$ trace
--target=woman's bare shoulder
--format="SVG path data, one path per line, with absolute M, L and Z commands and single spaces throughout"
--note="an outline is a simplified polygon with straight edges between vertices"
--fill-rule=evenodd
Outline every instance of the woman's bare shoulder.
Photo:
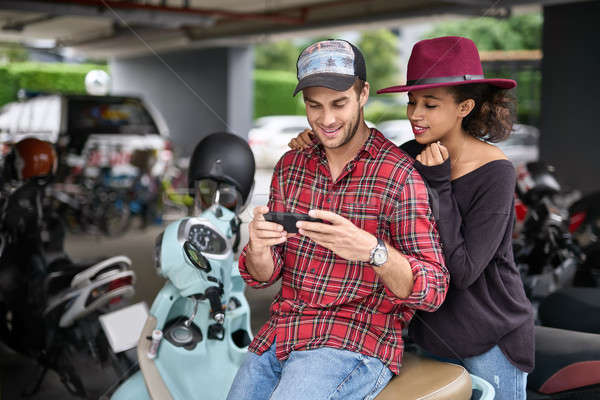
M 486 164 L 493 161 L 500 160 L 508 160 L 508 158 L 501 149 L 494 145 L 489 143 L 484 142 L 480 142 L 478 146 L 477 156 L 478 162 L 482 165 Z

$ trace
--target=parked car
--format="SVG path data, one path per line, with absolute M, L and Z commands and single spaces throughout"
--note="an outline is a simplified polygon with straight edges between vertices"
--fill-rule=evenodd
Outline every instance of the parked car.
M 513 131 L 507 139 L 496 144 L 515 165 L 520 165 L 528 162 L 537 161 L 539 156 L 538 139 L 539 141 L 539 130 L 535 127 L 529 125 L 515 124 L 513 127 Z M 401 145 L 407 141 L 414 139 L 414 135 L 409 120 L 405 119 L 390 120 L 379 123 L 377 127 L 386 137 L 397 145 Z
M 257 168 L 273 168 L 282 155 L 289 149 L 288 144 L 291 139 L 297 136 L 300 132 L 309 127 L 306 116 L 265 116 L 257 119 L 248 134 L 248 142 L 254 154 Z
M 399 119 L 397 120 L 390 120 L 381 122 L 377 126 L 378 130 L 383 133 L 383 135 L 395 144 L 399 146 L 408 141 L 414 139 L 414 136 L 409 119 Z
M 248 142 L 253 152 L 256 162 L 256 167 L 262 169 L 269 169 L 274 167 L 283 154 L 289 150 L 288 143 L 306 128 L 310 128 L 306 116 L 281 115 L 279 116 L 267 116 L 259 118 L 255 121 L 253 128 L 248 132 Z M 371 127 L 375 126 L 372 122 L 366 121 L 367 125 Z
M 539 129 L 533 126 L 521 124 L 515 124 L 513 127 L 513 131 L 509 137 L 505 140 L 496 144 L 506 155 L 511 160 L 515 166 L 524 164 L 531 162 L 538 161 L 539 155 Z

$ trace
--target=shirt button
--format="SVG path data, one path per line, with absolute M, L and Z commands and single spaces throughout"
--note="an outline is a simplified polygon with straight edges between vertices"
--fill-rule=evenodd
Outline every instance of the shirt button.
M 331 198 L 329 196 L 327 199 L 327 202 L 331 202 Z
M 310 271 L 311 273 L 315 273 L 315 269 L 313 268 L 311 268 Z

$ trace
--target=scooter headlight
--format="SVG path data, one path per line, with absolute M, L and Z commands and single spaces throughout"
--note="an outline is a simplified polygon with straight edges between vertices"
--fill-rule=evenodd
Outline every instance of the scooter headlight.
M 160 272 L 161 268 L 161 253 L 162 243 L 164 232 L 164 231 L 157 236 L 155 240 L 154 255 L 154 264 L 157 272 Z

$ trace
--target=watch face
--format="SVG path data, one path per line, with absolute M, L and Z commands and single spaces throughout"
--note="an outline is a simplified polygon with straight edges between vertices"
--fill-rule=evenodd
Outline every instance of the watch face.
M 375 252 L 374 256 L 373 258 L 376 265 L 380 265 L 384 264 L 387 260 L 387 254 L 384 249 L 377 249 Z

